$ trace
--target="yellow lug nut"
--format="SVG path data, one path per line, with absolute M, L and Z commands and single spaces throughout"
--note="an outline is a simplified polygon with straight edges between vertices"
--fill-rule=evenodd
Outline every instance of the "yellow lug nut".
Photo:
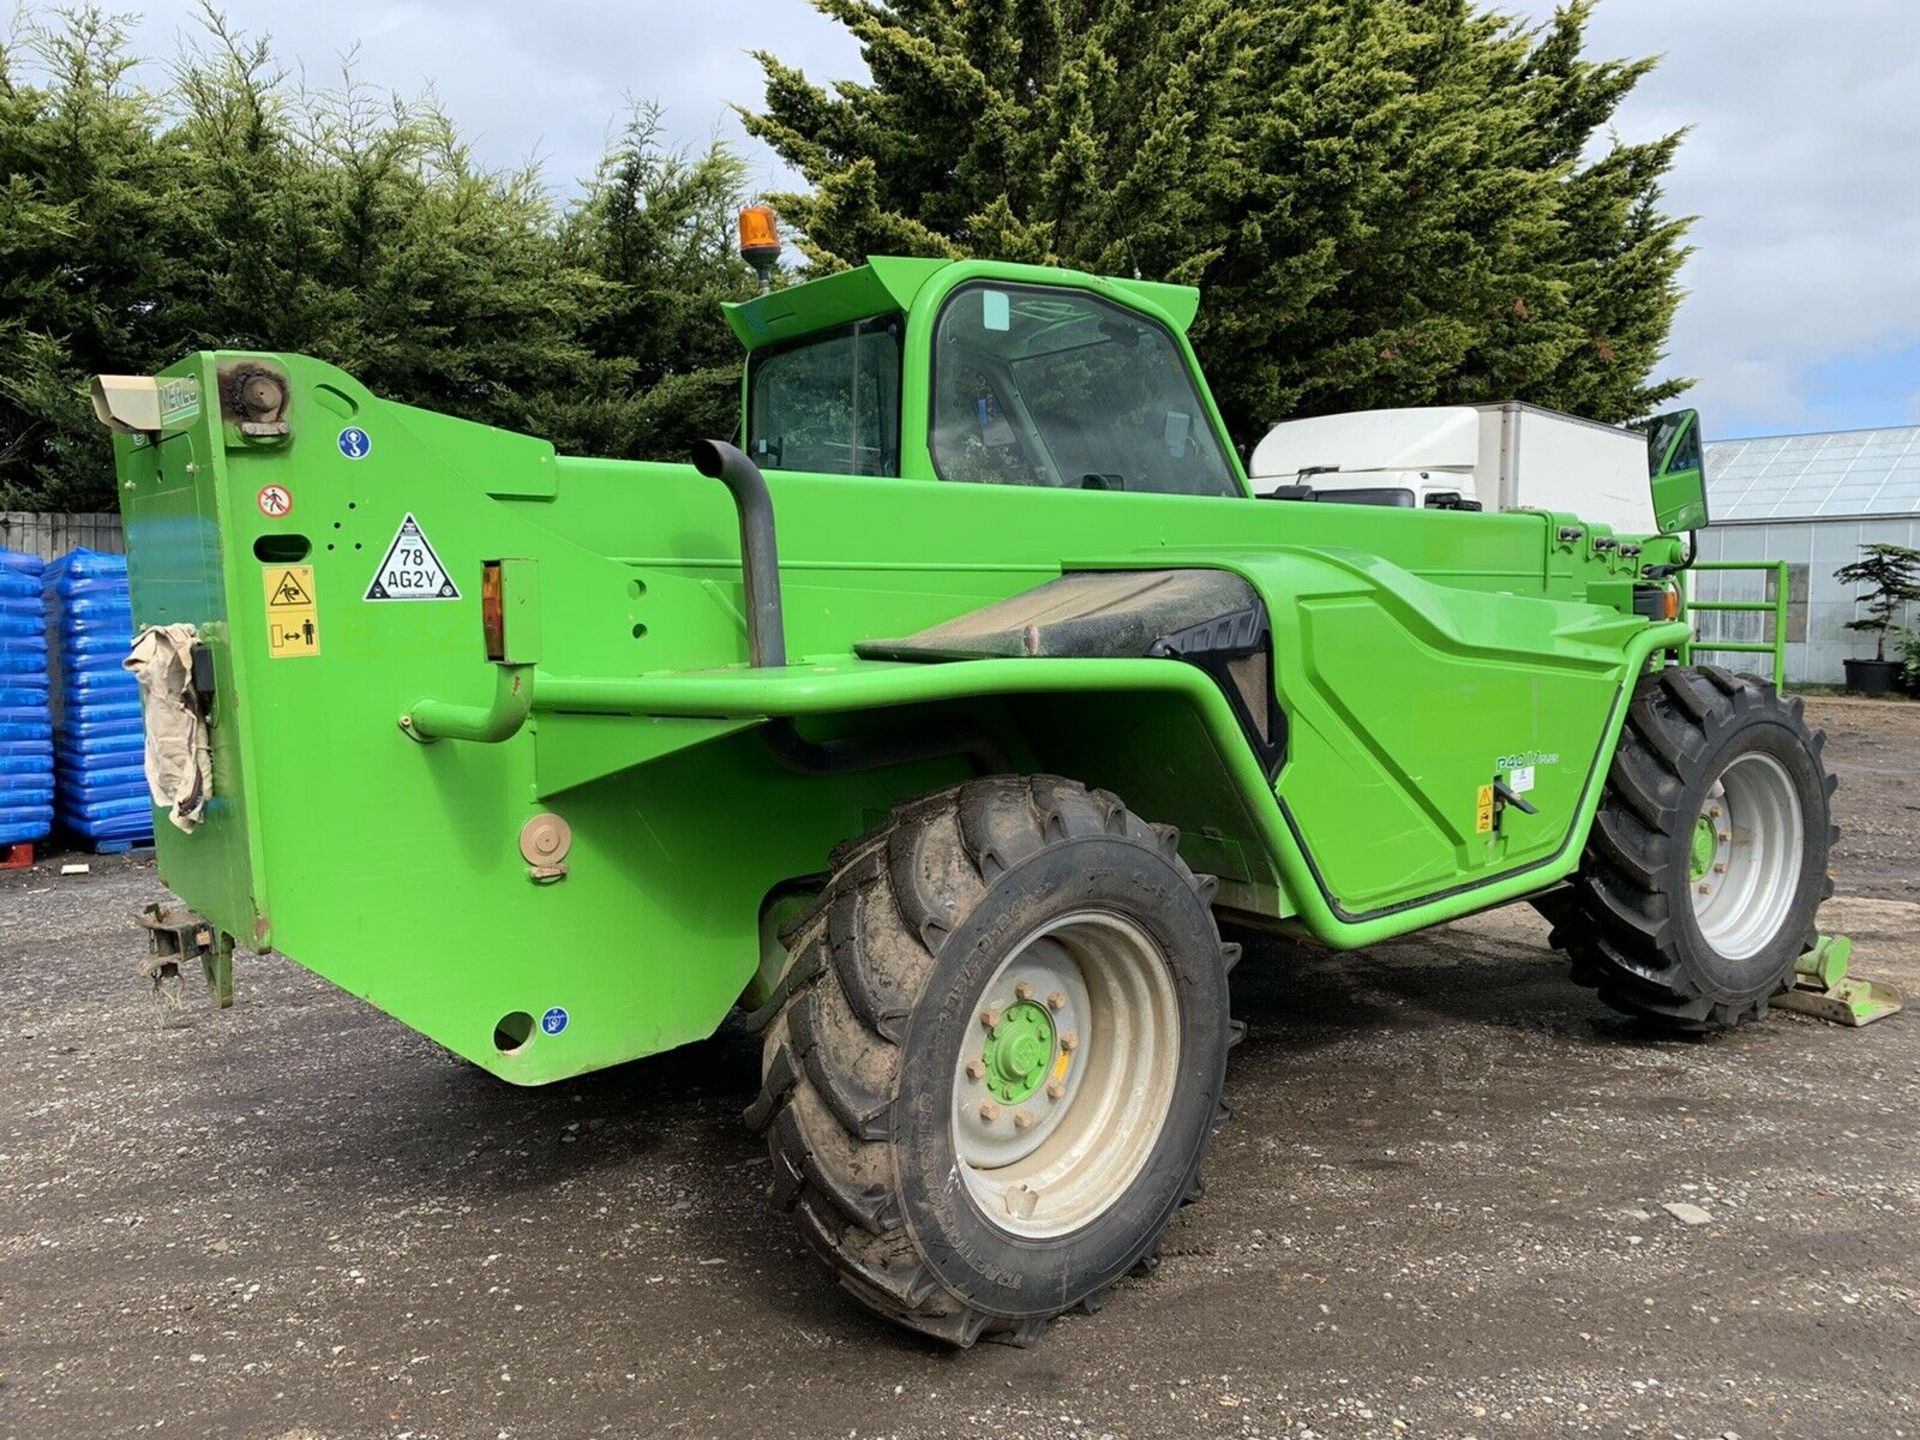
M 1000 1113 L 1000 1108 L 998 1104 L 992 1101 L 986 1101 L 981 1105 L 979 1113 L 983 1121 L 992 1122 L 998 1120 Z
M 1000 1019 L 1000 1013 L 996 1009 L 988 1008 L 981 1013 L 980 1019 L 984 1027 L 991 1030 L 998 1026 Z
M 1050 1010 L 1057 1011 L 1063 1009 L 1066 1003 L 1066 997 L 1062 992 L 1054 991 L 1047 996 L 1046 1003 Z
M 985 1065 L 980 1059 L 968 1060 L 964 1070 L 970 1080 L 980 1081 L 985 1075 Z
M 1014 1122 L 1017 1129 L 1023 1131 L 1030 1129 L 1035 1122 L 1032 1115 L 1024 1110 L 1015 1112 Z
M 1080 1040 L 1076 1031 L 1069 1031 L 1062 1034 L 1059 1041 L 1061 1048 L 1066 1051 L 1074 1051 L 1077 1047 Z
M 1049 1082 L 1046 1088 L 1046 1092 L 1049 1098 L 1057 1101 L 1064 1097 L 1066 1090 L 1066 1084 L 1064 1080 L 1056 1079 Z
M 1014 990 L 1016 998 L 1022 1001 L 1031 1000 L 1034 990 L 1030 982 L 1022 980 L 1015 983 Z

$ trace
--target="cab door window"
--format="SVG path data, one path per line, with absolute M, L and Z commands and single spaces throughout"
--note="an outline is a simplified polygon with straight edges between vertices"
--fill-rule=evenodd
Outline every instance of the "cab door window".
M 1052 288 L 976 284 L 957 289 L 942 309 L 933 340 L 933 388 L 929 442 L 936 470 L 942 480 L 1081 489 L 1224 496 L 1242 493 L 1179 347 L 1165 327 L 1095 296 Z

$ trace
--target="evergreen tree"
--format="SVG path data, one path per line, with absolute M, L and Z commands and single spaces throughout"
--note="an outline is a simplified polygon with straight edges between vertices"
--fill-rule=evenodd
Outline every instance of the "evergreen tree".
M 730 436 L 738 427 L 741 352 L 719 305 L 752 297 L 757 279 L 737 253 L 736 218 L 747 191 L 745 162 L 720 144 L 692 154 L 670 150 L 662 141 L 659 107 L 637 104 L 560 236 L 566 262 L 599 278 L 608 296 L 582 334 L 594 355 L 620 358 L 628 368 L 622 386 L 555 399 L 544 433 L 580 436 L 580 449 L 593 453 L 684 459 L 695 438 Z
M 746 199 L 743 165 L 721 145 L 687 156 L 662 149 L 657 111 L 640 108 L 573 209 L 557 207 L 534 168 L 499 173 L 479 166 L 431 99 L 412 104 L 356 84 L 349 65 L 336 88 L 310 91 L 289 83 L 265 41 L 238 34 L 213 10 L 161 90 L 142 89 L 120 24 L 91 7 L 41 24 L 28 17 L 0 48 L 0 508 L 95 509 L 113 505 L 110 449 L 85 397 L 92 373 L 150 373 L 201 347 L 299 352 L 334 361 L 382 395 L 549 437 L 566 451 L 680 460 L 694 434 L 727 434 L 734 428 L 739 355 L 716 304 L 752 293 L 752 275 L 731 248 L 731 212 Z
M 992 256 L 1201 284 L 1206 298 L 1193 337 L 1236 440 L 1249 445 L 1276 419 L 1345 409 L 1522 398 L 1614 421 L 1641 415 L 1685 384 L 1651 381 L 1678 301 L 1685 223 L 1660 212 L 1660 186 L 1679 137 L 1638 145 L 1592 143 L 1650 62 L 1593 62 L 1580 57 L 1591 0 L 1577 0 L 1537 30 L 1459 0 L 813 0 L 859 39 L 872 80 L 825 90 L 765 52 L 766 110 L 745 120 L 807 179 L 811 193 L 777 197 L 816 267 L 833 268 L 878 253 Z

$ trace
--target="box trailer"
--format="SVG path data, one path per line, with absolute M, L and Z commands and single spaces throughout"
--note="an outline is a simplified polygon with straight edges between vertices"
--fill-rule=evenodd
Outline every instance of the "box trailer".
M 1648 482 L 1648 437 L 1644 431 L 1609 425 L 1518 401 L 1494 404 L 1373 410 L 1302 419 L 1277 424 L 1254 449 L 1248 469 L 1257 489 L 1271 490 L 1277 485 L 1309 487 L 1318 499 L 1427 508 L 1570 511 L 1626 534 L 1656 531 Z

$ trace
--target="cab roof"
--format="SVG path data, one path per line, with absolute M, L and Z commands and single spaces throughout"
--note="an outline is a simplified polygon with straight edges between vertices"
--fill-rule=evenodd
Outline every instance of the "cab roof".
M 1186 332 L 1198 310 L 1199 291 L 1194 287 L 1139 280 L 1095 276 L 1060 268 L 972 260 L 872 257 L 864 265 L 781 288 L 747 301 L 722 305 L 728 321 L 746 349 L 752 351 L 799 336 L 866 319 L 908 310 L 923 287 L 943 272 L 959 266 L 978 278 L 1016 283 L 1061 285 L 1086 289 L 1159 314 L 1181 332 Z

